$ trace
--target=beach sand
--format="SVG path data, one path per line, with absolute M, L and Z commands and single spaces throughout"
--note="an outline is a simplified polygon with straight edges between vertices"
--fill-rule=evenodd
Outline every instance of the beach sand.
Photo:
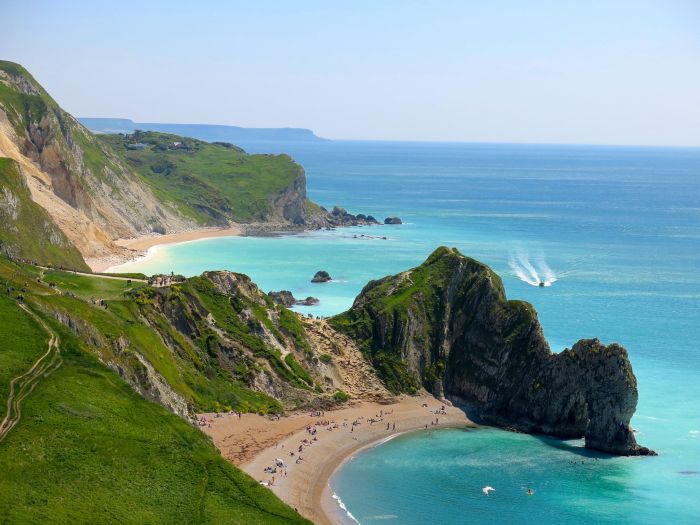
M 94 272 L 103 272 L 112 267 L 116 266 L 145 255 L 146 251 L 152 247 L 176 243 L 216 237 L 239 236 L 243 234 L 243 228 L 238 225 L 230 225 L 224 228 L 208 227 L 162 235 L 153 233 L 133 238 L 115 240 L 113 244 L 125 250 L 120 253 L 108 257 L 94 258 L 87 258 L 86 262 Z
M 358 402 L 345 408 L 325 412 L 323 416 L 312 416 L 309 412 L 295 413 L 275 421 L 266 417 L 252 414 L 226 415 L 216 418 L 211 414 L 203 414 L 211 423 L 201 429 L 211 436 L 222 455 L 257 480 L 268 483 L 274 475 L 274 485 L 269 487 L 282 499 L 316 524 L 338 524 L 338 507 L 328 486 L 329 479 L 337 468 L 359 450 L 402 433 L 428 428 L 473 426 L 461 409 L 445 405 L 446 414 L 432 413 L 444 404 L 429 395 L 410 397 L 402 397 L 392 404 L 381 404 L 374 402 Z M 273 466 L 277 457 L 287 464 L 287 477 L 279 467 L 275 475 L 264 471 L 265 467 Z M 331 426 L 316 426 L 316 442 L 306 428 L 308 424 L 313 426 L 320 421 L 331 421 L 339 426 L 330 430 Z M 299 446 L 305 438 L 312 444 L 303 447 L 301 454 L 303 461 L 296 464 Z M 370 425 L 368 420 L 379 415 L 381 410 L 384 414 L 381 421 Z M 352 422 L 359 419 L 360 423 L 351 433 Z M 438 417 L 438 425 L 430 424 Z

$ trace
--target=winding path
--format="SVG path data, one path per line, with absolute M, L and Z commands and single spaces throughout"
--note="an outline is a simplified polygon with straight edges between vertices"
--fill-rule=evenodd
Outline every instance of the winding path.
M 101 278 L 105 279 L 126 281 L 139 282 L 147 283 L 149 281 L 146 279 L 131 277 L 124 277 L 115 275 L 111 275 L 100 273 L 94 273 L 85 272 L 74 270 L 60 269 L 46 266 L 36 265 L 36 267 L 40 268 L 45 271 L 47 270 L 52 271 L 60 271 L 77 275 L 96 278 Z
M 37 359 L 29 370 L 11 380 L 9 393 L 6 403 L 6 414 L 0 425 L 0 443 L 21 419 L 21 403 L 32 391 L 42 376 L 45 377 L 57 369 L 62 363 L 58 336 L 49 328 L 47 324 L 23 304 L 18 302 L 18 306 L 27 312 L 35 321 L 39 323 L 49 336 L 47 351 Z

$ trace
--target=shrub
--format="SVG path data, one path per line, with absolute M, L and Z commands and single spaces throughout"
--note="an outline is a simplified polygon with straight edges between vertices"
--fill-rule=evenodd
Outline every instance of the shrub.
M 344 403 L 348 401 L 350 398 L 349 394 L 341 390 L 338 390 L 333 394 L 333 398 L 336 402 L 340 403 Z

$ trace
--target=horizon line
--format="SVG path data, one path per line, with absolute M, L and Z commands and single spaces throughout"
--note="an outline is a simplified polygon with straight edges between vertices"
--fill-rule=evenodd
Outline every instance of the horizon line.
M 331 138 L 319 135 L 312 128 L 293 126 L 266 126 L 256 127 L 228 124 L 193 122 L 177 122 L 137 121 L 129 117 L 91 117 L 82 116 L 74 118 L 78 120 L 85 119 L 125 120 L 138 124 L 191 125 L 196 126 L 215 126 L 254 130 L 271 129 L 292 129 L 309 131 L 322 142 L 375 142 L 408 143 L 462 144 L 485 145 L 512 145 L 535 146 L 569 146 L 592 147 L 617 147 L 640 148 L 678 149 L 700 149 L 700 143 L 695 145 L 687 144 L 649 144 L 627 143 L 553 142 L 543 142 L 483 140 L 435 139 L 429 139 L 353 138 Z M 312 142 L 314 141 L 274 140 L 252 140 L 248 142 Z

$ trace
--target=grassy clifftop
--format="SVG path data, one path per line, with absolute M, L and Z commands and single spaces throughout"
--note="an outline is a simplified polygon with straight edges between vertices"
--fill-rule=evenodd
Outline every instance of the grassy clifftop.
M 194 219 L 201 224 L 224 224 L 230 220 L 238 222 L 264 221 L 275 217 L 275 211 L 282 211 L 278 218 L 301 221 L 304 217 L 305 181 L 303 169 L 287 155 L 248 155 L 242 149 L 227 143 L 209 143 L 194 139 L 165 133 L 137 131 L 128 135 L 100 135 L 100 140 L 109 146 L 135 170 L 152 188 L 155 194 L 165 200 L 174 202 L 182 213 Z M 275 210 L 275 201 L 287 192 L 298 194 L 290 196 L 290 200 L 298 200 L 298 208 L 285 218 L 283 210 Z
M 3 342 L 0 358 L 0 389 L 4 401 L 10 379 L 22 373 L 44 352 L 50 332 L 60 337 L 60 366 L 40 379 L 21 407 L 21 419 L 0 443 L 0 505 L 3 523 L 49 523 L 62 524 L 85 523 L 224 523 L 247 524 L 308 523 L 266 489 L 223 459 L 206 436 L 183 420 L 136 394 L 118 375 L 98 361 L 71 330 L 34 305 L 30 306 L 37 318 L 20 309 L 15 300 L 0 295 L 0 338 Z
M 56 225 L 48 213 L 31 199 L 30 193 L 15 161 L 0 157 L 0 251 L 13 257 L 35 260 L 48 264 L 83 270 L 87 267 L 80 254 Z

